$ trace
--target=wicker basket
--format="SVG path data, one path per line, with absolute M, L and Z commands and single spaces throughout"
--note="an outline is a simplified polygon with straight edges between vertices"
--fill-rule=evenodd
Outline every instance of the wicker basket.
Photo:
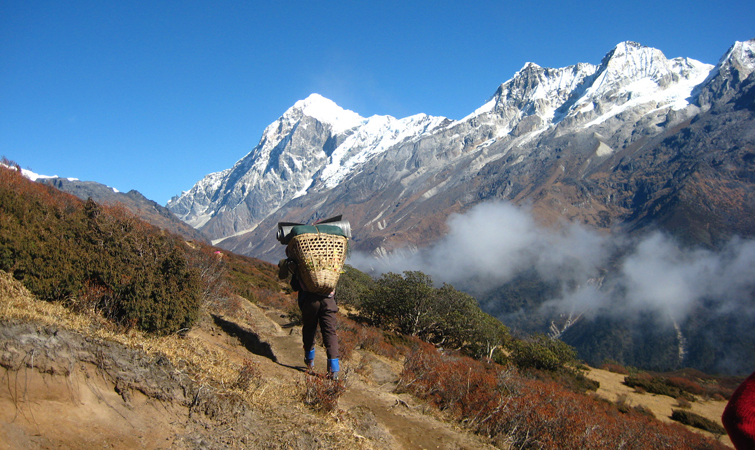
M 287 254 L 297 262 L 297 274 L 301 283 L 307 291 L 323 295 L 327 295 L 335 289 L 345 261 L 348 242 L 347 237 L 321 233 L 305 233 L 292 238 L 288 245 Z

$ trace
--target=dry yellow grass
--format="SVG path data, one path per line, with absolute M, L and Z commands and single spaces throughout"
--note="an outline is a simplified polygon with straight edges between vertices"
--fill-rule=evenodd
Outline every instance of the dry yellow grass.
M 303 384 L 276 377 L 272 378 L 255 375 L 256 379 L 243 389 L 238 382 L 243 364 L 232 360 L 223 350 L 199 337 L 173 335 L 159 337 L 146 335 L 138 330 L 121 330 L 94 314 L 77 314 L 58 304 L 38 300 L 19 282 L 6 272 L 0 270 L 0 321 L 30 322 L 43 326 L 51 326 L 79 333 L 87 337 L 118 343 L 144 352 L 149 355 L 161 355 L 168 359 L 177 369 L 189 375 L 196 384 L 214 387 L 214 391 L 235 396 L 257 411 L 270 413 L 267 418 L 273 422 L 300 429 L 306 428 L 323 437 L 326 442 L 337 443 L 337 448 L 372 448 L 370 444 L 359 437 L 349 424 L 335 414 L 325 415 L 314 415 L 302 404 Z
M 230 389 L 239 377 L 240 365 L 231 361 L 220 351 L 209 346 L 203 340 L 175 335 L 160 337 L 149 336 L 136 330 L 129 330 L 121 333 L 101 318 L 94 315 L 73 313 L 61 305 L 38 300 L 19 282 L 13 279 L 10 274 L 0 271 L 0 320 L 30 321 L 42 325 L 54 326 L 76 332 L 86 336 L 119 343 L 134 349 L 138 349 L 150 355 L 161 354 L 180 370 L 185 370 L 190 373 L 195 382 L 211 384 L 215 386 Z
M 667 423 L 675 423 L 670 417 L 673 410 L 678 408 L 678 401 L 668 396 L 637 392 L 634 388 L 627 387 L 623 382 L 626 375 L 611 372 L 599 369 L 591 368 L 586 376 L 600 383 L 600 387 L 595 394 L 612 402 L 622 398 L 631 406 L 641 405 L 651 411 L 658 420 Z M 721 425 L 721 417 L 727 402 L 714 400 L 699 400 L 691 404 L 691 411 L 709 419 Z M 686 427 L 692 431 L 714 438 L 718 436 L 694 428 Z M 727 436 L 721 436 L 720 440 L 726 445 L 733 446 Z

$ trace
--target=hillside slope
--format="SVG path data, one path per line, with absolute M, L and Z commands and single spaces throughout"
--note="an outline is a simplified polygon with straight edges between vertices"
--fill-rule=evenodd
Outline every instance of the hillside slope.
M 496 449 L 485 438 L 471 434 L 456 426 L 453 419 L 437 412 L 407 394 L 393 393 L 402 364 L 358 348 L 344 367 L 347 389 L 334 413 L 315 413 L 303 404 L 309 387 L 301 362 L 300 336 L 283 313 L 247 303 L 232 316 L 210 315 L 188 334 L 149 339 L 137 332 L 113 333 L 103 322 L 72 314 L 60 307 L 34 299 L 15 279 L 0 273 L 0 375 L 5 381 L 0 389 L 0 440 L 4 449 L 53 448 L 100 449 L 163 448 L 186 449 L 242 448 L 246 449 L 323 448 L 400 449 Z M 594 370 L 590 374 L 607 384 L 599 394 L 614 402 L 616 393 L 629 388 L 605 380 L 609 372 Z M 724 402 L 696 402 L 694 409 L 718 420 Z M 631 403 L 658 405 L 657 397 L 648 394 L 632 396 Z M 663 421 L 668 411 L 649 406 Z M 503 441 L 496 448 L 508 448 Z
M 254 449 L 313 448 L 415 449 L 424 448 L 468 449 L 493 448 L 478 438 L 423 412 L 423 408 L 408 396 L 392 394 L 401 364 L 358 351 L 346 366 L 348 390 L 336 415 L 315 413 L 304 406 L 305 376 L 300 359 L 300 335 L 280 325 L 281 313 L 247 304 L 242 314 L 246 320 L 224 318 L 208 319 L 184 337 L 149 338 L 133 333 L 122 335 L 109 333 L 82 317 L 74 316 L 61 308 L 35 300 L 21 285 L 4 274 L 0 276 L 0 377 L 6 381 L 0 391 L 0 441 L 7 443 L 3 448 L 149 449 L 248 448 Z M 243 367 L 254 367 L 254 374 L 244 379 Z M 353 370 L 359 366 L 361 375 Z
M 605 370 L 591 368 L 587 377 L 600 383 L 600 387 L 597 391 L 596 395 L 609 401 L 622 402 L 631 407 L 643 407 L 650 411 L 661 421 L 668 423 L 673 423 L 671 416 L 674 409 L 679 409 L 678 400 L 667 396 L 640 392 L 623 384 L 625 375 L 615 373 Z M 726 401 L 712 400 L 693 402 L 690 407 L 691 411 L 717 423 L 721 424 L 721 417 L 726 406 Z M 728 436 L 721 436 L 720 440 L 730 447 L 734 447 Z
M 420 273 L 376 279 L 348 268 L 340 280 L 339 302 L 361 308 L 360 319 L 386 327 L 381 330 L 338 315 L 339 348 L 344 370 L 339 382 L 304 374 L 296 302 L 273 264 L 184 240 L 153 227 L 122 209 L 86 201 L 24 178 L 18 170 L 0 169 L 0 261 L 5 271 L 0 273 L 0 370 L 5 382 L 0 389 L 3 440 L 25 448 L 161 447 L 160 441 L 173 448 L 450 448 L 521 447 L 535 438 L 548 450 L 576 446 L 598 450 L 630 438 L 642 450 L 669 448 L 711 450 L 723 448 L 708 438 L 631 413 L 582 394 L 596 385 L 584 382 L 569 346 L 546 338 L 524 341 L 512 340 L 501 323 L 481 312 L 475 299 L 448 286 L 433 288 L 430 278 Z M 396 299 L 399 310 L 383 299 Z M 411 320 L 392 321 L 397 315 Z

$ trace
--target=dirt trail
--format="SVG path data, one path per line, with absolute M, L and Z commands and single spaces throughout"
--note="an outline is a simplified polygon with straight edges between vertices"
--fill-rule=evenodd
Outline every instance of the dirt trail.
M 355 350 L 350 360 L 341 362 L 347 390 L 339 402 L 339 407 L 351 415 L 358 417 L 364 424 L 359 431 L 369 435 L 370 440 L 379 445 L 391 449 L 446 449 L 450 450 L 475 449 L 495 449 L 479 437 L 460 429 L 433 416 L 409 396 L 393 393 L 402 366 L 394 361 L 369 353 Z M 303 377 L 303 352 L 301 344 L 301 331 L 299 327 L 290 327 L 286 318 L 271 310 L 264 316 L 279 326 L 279 331 L 268 337 L 279 368 L 277 376 Z M 316 346 L 315 370 L 319 373 L 326 372 L 324 347 Z M 259 319 L 260 309 L 253 314 Z M 354 371 L 358 366 L 360 374 Z
M 0 331 L 0 450 L 43 449 L 134 449 L 298 448 L 433 449 L 493 449 L 482 439 L 441 420 L 406 395 L 398 395 L 393 392 L 402 364 L 365 352 L 355 351 L 351 359 L 342 363 L 342 372 L 347 388 L 339 403 L 339 410 L 324 417 L 308 411 L 298 396 L 307 377 L 303 370 L 300 327 L 291 326 L 281 313 L 249 304 L 245 308 L 244 321 L 238 321 L 217 317 L 189 332 L 190 339 L 200 340 L 234 362 L 255 361 L 265 382 L 265 406 L 260 410 L 251 409 L 227 412 L 228 405 L 215 403 L 212 397 L 201 398 L 206 388 L 167 363 L 118 344 L 91 340 L 79 334 L 52 327 L 41 327 L 32 323 L 4 323 Z M 240 414 L 241 421 L 226 421 L 204 416 L 219 407 L 218 414 Z M 316 371 L 325 373 L 325 350 L 317 347 Z

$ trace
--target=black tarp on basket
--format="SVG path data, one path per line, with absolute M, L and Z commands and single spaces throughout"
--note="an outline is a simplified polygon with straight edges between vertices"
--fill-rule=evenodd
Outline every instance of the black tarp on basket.
M 279 223 L 278 234 L 278 240 L 283 244 L 287 244 L 286 255 L 296 262 L 296 273 L 303 288 L 308 291 L 323 295 L 327 295 L 335 289 L 345 261 L 350 233 L 350 226 L 348 221 L 342 221 L 340 215 L 326 223 L 320 222 L 315 225 L 310 225 L 287 223 Z
M 319 231 L 328 234 L 339 234 L 348 238 L 351 238 L 351 227 L 349 222 L 345 220 L 342 220 L 342 216 L 338 215 L 318 222 L 313 225 L 319 228 L 327 225 L 329 227 L 336 227 L 340 229 L 341 233 L 328 228 L 323 228 Z M 276 237 L 279 242 L 284 245 L 287 245 L 292 237 L 291 232 L 295 227 L 304 226 L 309 226 L 301 223 L 285 222 L 279 222 Z M 313 232 L 317 232 L 318 231 L 309 229 Z

